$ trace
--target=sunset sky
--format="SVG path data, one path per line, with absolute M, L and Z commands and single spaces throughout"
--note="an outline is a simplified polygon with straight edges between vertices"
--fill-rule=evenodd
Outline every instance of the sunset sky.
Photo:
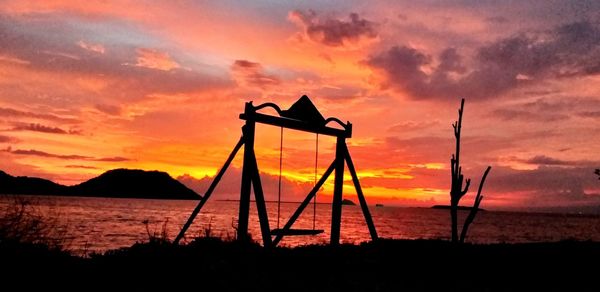
M 352 122 L 354 133 L 348 144 L 369 202 L 402 205 L 446 204 L 449 200 L 450 175 L 449 162 L 454 145 L 452 128 L 462 96 L 466 99 L 463 127 L 463 173 L 473 179 L 472 198 L 487 165 L 493 166 L 484 190 L 483 207 L 500 208 L 600 205 L 600 182 L 593 172 L 600 164 L 600 1 L 242 1 L 0 1 L 0 168 L 10 174 L 42 177 L 71 186 L 113 168 L 135 168 L 164 171 L 202 193 L 241 135 L 239 115 L 247 102 L 275 102 L 285 109 L 306 93 L 325 116 Z M 287 130 L 284 134 L 284 192 L 287 200 L 296 200 L 314 184 L 315 135 Z M 267 198 L 275 198 L 279 161 L 279 128 L 257 126 L 256 151 Z M 230 195 L 239 192 L 240 155 L 217 192 Z M 319 140 L 319 173 L 333 160 L 334 138 L 321 136 Z M 319 200 L 328 201 L 332 186 L 328 184 Z M 346 185 L 349 199 L 354 195 L 351 184 Z

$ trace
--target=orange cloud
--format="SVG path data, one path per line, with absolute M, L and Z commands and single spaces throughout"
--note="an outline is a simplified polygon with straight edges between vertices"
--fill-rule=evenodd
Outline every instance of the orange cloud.
M 142 48 L 138 48 L 136 51 L 138 55 L 137 58 L 137 63 L 134 65 L 136 66 L 166 71 L 169 71 L 173 69 L 180 68 L 180 65 L 171 58 L 167 52 L 162 52 L 154 49 Z

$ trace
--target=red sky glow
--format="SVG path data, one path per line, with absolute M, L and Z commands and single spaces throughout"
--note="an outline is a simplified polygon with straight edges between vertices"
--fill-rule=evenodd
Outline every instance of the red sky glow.
M 465 176 L 472 178 L 474 192 L 487 165 L 493 166 L 484 190 L 483 208 L 578 206 L 600 205 L 600 183 L 593 171 L 600 166 L 600 21 L 600 4 L 596 1 L 311 1 L 307 2 L 263 1 L 1 1 L 0 10 L 0 168 L 10 174 L 41 177 L 72 185 L 114 168 L 160 169 L 202 193 L 241 135 L 242 122 L 238 117 L 247 101 L 276 103 L 286 109 L 304 93 L 309 96 L 325 117 L 334 117 L 353 123 L 353 137 L 347 142 L 369 203 L 418 206 L 448 203 L 450 182 L 449 160 L 454 146 L 452 128 L 462 96 L 466 99 L 463 127 L 462 160 Z M 295 201 L 313 185 L 315 135 L 288 130 L 284 134 L 284 191 Z M 256 151 L 268 198 L 275 198 L 279 169 L 279 128 L 257 126 Z M 238 193 L 241 159 L 236 159 L 218 192 L 229 194 Z M 319 137 L 319 172 L 323 172 L 333 158 L 334 138 Z M 331 179 L 322 192 L 321 200 L 326 201 L 333 188 Z M 348 197 L 355 195 L 348 182 Z

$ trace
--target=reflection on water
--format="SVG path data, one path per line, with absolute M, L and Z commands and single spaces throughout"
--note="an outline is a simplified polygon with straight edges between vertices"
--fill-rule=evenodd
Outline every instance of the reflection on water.
M 69 233 L 72 237 L 71 250 L 78 253 L 111 249 L 129 246 L 138 241 L 148 240 L 148 232 L 144 221 L 148 222 L 147 226 L 150 232 L 160 233 L 165 222 L 169 237 L 173 239 L 197 203 L 192 201 L 147 200 L 139 199 L 73 198 L 63 197 L 25 197 L 45 212 L 59 216 L 60 222 L 67 225 Z M 600 241 L 600 216 L 586 216 L 485 211 L 478 214 L 470 230 L 467 241 L 481 243 L 556 241 L 566 239 L 591 240 Z M 379 236 L 385 238 L 419 239 L 450 239 L 449 212 L 445 210 L 422 208 L 377 207 L 370 208 Z M 207 203 L 188 231 L 186 237 L 190 238 L 203 235 L 205 229 L 211 228 L 212 234 L 224 237 L 234 237 L 238 213 L 237 202 L 230 202 L 213 200 Z M 356 243 L 371 240 L 360 208 L 360 206 L 343 206 L 342 221 L 341 242 Z M 326 231 L 316 236 L 293 236 L 285 237 L 282 244 L 291 246 L 314 243 L 325 243 L 329 242 L 330 216 L 330 204 L 317 204 L 316 228 Z M 311 229 L 313 224 L 312 205 L 297 221 L 293 228 Z M 252 205 L 249 230 L 255 240 L 260 240 L 260 228 L 254 207 Z M 282 203 L 280 224 L 282 227 L 297 207 L 298 203 Z M 277 203 L 267 203 L 271 229 L 277 227 Z M 0 207 L 6 207 L 7 199 L 0 199 Z

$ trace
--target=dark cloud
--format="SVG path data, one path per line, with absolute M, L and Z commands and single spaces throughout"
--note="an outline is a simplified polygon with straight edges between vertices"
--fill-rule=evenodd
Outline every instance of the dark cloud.
M 55 154 L 37 150 L 33 149 L 26 150 L 20 149 L 13 149 L 10 147 L 3 149 L 2 151 L 10 153 L 16 155 L 37 156 L 50 158 L 54 158 L 68 160 L 81 160 L 103 162 L 117 162 L 130 161 L 131 159 L 120 157 L 113 157 L 97 158 L 88 156 L 76 155 L 67 155 Z
M 392 88 L 408 92 L 414 99 L 443 99 L 452 100 L 458 97 L 480 98 L 485 95 L 498 92 L 500 88 L 506 88 L 504 84 L 516 82 L 509 78 L 495 74 L 484 75 L 479 72 L 474 72 L 457 79 L 450 75 L 464 72 L 465 68 L 462 63 L 462 59 L 454 48 L 448 48 L 439 55 L 439 64 L 432 73 L 427 73 L 425 67 L 433 63 L 432 57 L 417 50 L 406 46 L 394 46 L 387 51 L 371 57 L 366 61 L 367 65 L 382 73 L 385 79 L 384 88 Z
M 94 107 L 98 110 L 104 113 L 111 115 L 120 115 L 121 113 L 121 107 L 117 106 L 118 105 L 102 104 L 96 104 Z
M 462 63 L 462 57 L 457 53 L 456 49 L 452 48 L 448 48 L 441 53 L 439 57 L 440 64 L 438 66 L 438 70 L 441 72 L 450 72 L 463 73 L 466 71 L 466 67 Z
M 241 169 L 230 167 L 222 178 L 215 191 L 215 195 L 222 199 L 239 199 L 239 195 L 241 183 Z M 290 180 L 282 176 L 282 201 L 301 201 L 313 187 L 313 183 L 302 183 Z M 204 194 L 208 188 L 214 177 L 205 176 L 205 177 L 198 179 L 186 174 L 176 179 L 199 194 Z M 279 178 L 278 176 L 261 173 L 261 181 L 266 200 L 270 201 L 277 200 L 278 194 L 278 188 Z
M 570 117 L 566 114 L 556 113 L 548 113 L 544 114 L 521 109 L 498 109 L 492 112 L 492 114 L 497 117 L 504 120 L 510 120 L 533 121 L 540 121 L 545 122 L 558 121 L 562 121 L 567 119 Z
M 0 143 L 8 143 L 15 142 L 16 139 L 12 137 L 1 135 L 0 136 Z
M 566 161 L 553 158 L 543 155 L 538 155 L 524 161 L 525 162 L 530 164 L 547 165 L 573 165 L 573 162 Z
M 452 48 L 447 49 L 438 56 L 438 66 L 432 67 L 435 58 L 408 46 L 394 46 L 388 50 L 372 56 L 364 63 L 381 73 L 385 79 L 383 86 L 407 92 L 415 99 L 448 99 L 458 97 L 481 99 L 497 96 L 522 85 L 532 84 L 547 79 L 600 74 L 600 30 L 596 25 L 589 22 L 578 22 L 560 26 L 551 31 L 520 34 L 491 43 L 478 49 L 474 58 L 473 67 L 466 70 L 459 54 Z
M 298 22 L 303 26 L 305 35 L 313 41 L 329 46 L 337 47 L 346 45 L 346 44 L 359 42 L 361 38 L 372 39 L 378 37 L 377 25 L 373 22 L 360 17 L 357 13 L 350 13 L 347 21 L 328 17 L 319 17 L 315 11 L 309 10 L 305 12 L 304 11 L 294 10 L 289 13 L 289 18 L 294 21 Z
M 560 26 L 549 32 L 528 34 L 522 34 L 493 43 L 479 49 L 477 57 L 482 64 L 497 66 L 501 71 L 509 73 L 515 77 L 519 74 L 535 79 L 542 78 L 547 76 L 556 77 L 565 77 L 577 75 L 587 75 L 599 73 L 593 69 L 600 63 L 600 31 L 597 26 L 589 22 L 577 22 Z
M 503 24 L 508 22 L 508 19 L 506 17 L 500 16 L 496 16 L 492 17 L 489 17 L 485 19 L 488 22 L 494 24 Z
M 430 63 L 430 57 L 413 48 L 402 46 L 394 46 L 387 51 L 375 56 L 370 57 L 367 61 L 368 66 L 378 69 L 382 69 L 386 78 L 386 86 L 396 87 L 402 89 L 406 89 L 415 93 L 419 93 L 417 96 L 423 95 L 425 88 L 428 76 L 421 68 L 422 66 Z
M 32 131 L 45 133 L 58 134 L 75 134 L 78 132 L 69 132 L 57 127 L 46 126 L 41 124 L 33 123 L 28 124 L 22 123 L 24 124 L 19 124 L 12 129 L 12 130 L 17 131 Z
M 577 114 L 579 115 L 579 116 L 587 118 L 591 118 L 600 119 L 600 111 L 584 111 Z
M 515 205 L 521 205 L 533 207 L 542 206 L 568 206 L 592 204 L 600 204 L 600 196 L 587 190 L 598 189 L 598 183 L 596 178 L 593 173 L 593 168 L 581 167 L 575 167 L 571 168 L 548 166 L 542 166 L 534 170 L 517 170 L 500 167 L 495 167 L 490 174 L 487 181 L 484 189 L 484 193 L 489 193 L 488 198 L 495 200 L 506 196 Z
M 517 103 L 507 107 L 507 106 L 493 110 L 492 115 L 504 120 L 517 120 L 530 122 L 535 121 L 543 122 L 562 121 L 569 119 L 574 111 L 600 107 L 600 101 L 594 98 L 570 97 L 562 97 L 558 99 L 553 99 L 550 97 L 545 97 L 533 101 Z M 579 116 L 586 117 L 580 113 Z
M 514 161 L 524 163 L 536 165 L 547 166 L 584 166 L 594 168 L 592 167 L 600 166 L 600 161 L 582 160 L 563 160 L 554 158 L 544 155 L 537 155 L 527 159 L 513 158 Z
M 234 77 L 239 83 L 244 84 L 248 86 L 257 87 L 263 89 L 272 86 L 278 85 L 282 82 L 277 76 L 266 74 L 262 65 L 261 64 L 245 60 L 236 60 L 231 67 L 232 73 Z
M 73 160 L 75 159 L 80 160 L 88 160 L 93 158 L 88 156 L 74 155 L 64 155 L 54 154 L 37 150 L 32 149 L 28 150 L 24 150 L 20 149 L 13 150 L 9 147 L 3 151 L 9 152 L 16 155 L 41 156 L 40 157 L 56 158 L 60 159 Z
M 80 123 L 80 121 L 76 119 L 72 118 L 63 117 L 51 114 L 43 114 L 25 111 L 18 110 L 10 108 L 6 108 L 0 107 L 0 116 L 4 117 L 31 118 L 45 120 L 71 124 Z

